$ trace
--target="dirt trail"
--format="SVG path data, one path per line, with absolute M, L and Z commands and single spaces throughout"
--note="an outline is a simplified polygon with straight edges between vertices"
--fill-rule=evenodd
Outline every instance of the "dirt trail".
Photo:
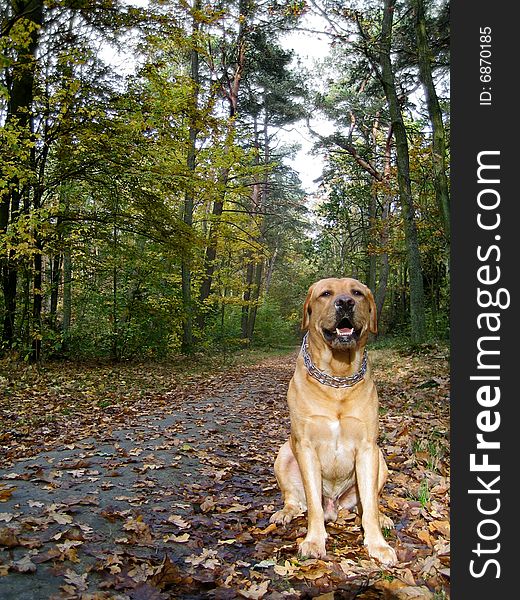
M 395 351 L 373 351 L 372 356 L 381 399 L 381 442 L 390 466 L 390 478 L 382 498 L 383 509 L 394 521 L 396 528 L 387 535 L 397 550 L 400 564 L 385 570 L 369 559 L 363 547 L 359 518 L 343 512 L 337 523 L 329 526 L 328 555 L 325 560 L 298 561 L 295 556 L 297 540 L 305 534 L 305 519 L 299 518 L 286 528 L 268 524 L 269 516 L 282 504 L 271 465 L 278 447 L 287 437 L 289 424 L 285 401 L 286 388 L 293 369 L 295 355 L 263 361 L 256 365 L 235 368 L 211 377 L 199 376 L 184 384 L 161 379 L 163 372 L 155 374 L 160 391 L 148 390 L 128 413 L 110 405 L 99 413 L 64 414 L 65 430 L 57 420 L 28 432 L 18 453 L 12 439 L 14 429 L 3 435 L 5 460 L 15 457 L 0 473 L 0 598 L 7 600 L 65 598 L 129 600 L 171 598 L 310 598 L 336 590 L 336 598 L 448 598 L 449 579 L 449 531 L 448 367 L 443 353 L 435 349 L 429 355 L 404 357 Z M 36 414 L 48 397 L 29 385 L 2 403 L 6 415 L 12 416 L 12 403 L 32 402 Z M 64 379 L 51 398 L 59 399 L 68 388 Z M 41 431 L 46 441 L 44 448 L 34 431 Z

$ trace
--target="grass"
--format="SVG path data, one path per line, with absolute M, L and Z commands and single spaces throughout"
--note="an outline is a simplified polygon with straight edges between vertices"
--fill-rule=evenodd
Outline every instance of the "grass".
M 439 472 L 440 463 L 444 456 L 445 456 L 444 443 L 442 435 L 434 430 L 430 438 L 417 440 L 414 441 L 412 447 L 414 453 L 424 453 L 428 455 L 426 462 L 426 466 L 429 471 L 435 472 Z
M 421 504 L 424 509 L 430 501 L 430 491 L 428 482 L 425 478 L 421 483 L 418 490 L 417 495 L 417 499 Z

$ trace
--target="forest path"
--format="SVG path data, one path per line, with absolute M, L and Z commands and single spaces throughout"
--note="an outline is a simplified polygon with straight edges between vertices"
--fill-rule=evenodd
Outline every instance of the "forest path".
M 295 353 L 209 375 L 199 374 L 180 381 L 164 366 L 86 367 L 54 368 L 30 376 L 21 384 L 2 379 L 2 468 L 0 472 L 0 597 L 5 600 L 65 598 L 129 600 L 171 598 L 307 598 L 320 596 L 342 598 L 446 598 L 449 587 L 449 390 L 447 357 L 436 347 L 424 355 L 405 355 L 396 350 L 373 350 L 371 354 L 381 402 L 381 443 L 391 470 L 381 505 L 397 526 L 387 535 L 401 562 L 388 570 L 369 559 L 363 546 L 359 518 L 342 512 L 337 523 L 330 525 L 326 560 L 296 560 L 297 540 L 305 535 L 305 518 L 298 518 L 287 527 L 269 525 L 269 516 L 282 504 L 272 468 L 278 446 L 287 438 L 289 426 L 285 394 L 294 367 Z

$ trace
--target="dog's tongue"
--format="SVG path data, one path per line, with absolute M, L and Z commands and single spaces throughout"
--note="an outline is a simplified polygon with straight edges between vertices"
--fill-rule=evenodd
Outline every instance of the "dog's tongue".
M 336 328 L 336 330 L 337 334 L 341 336 L 344 335 L 350 335 L 353 333 L 354 329 L 352 328 L 348 328 L 344 327 L 346 328 Z

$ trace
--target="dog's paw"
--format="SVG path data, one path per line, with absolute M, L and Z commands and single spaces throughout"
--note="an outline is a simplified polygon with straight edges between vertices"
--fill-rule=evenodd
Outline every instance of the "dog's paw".
M 326 554 L 325 539 L 320 541 L 310 540 L 304 540 L 299 546 L 298 550 L 298 554 L 300 557 L 311 558 L 324 558 Z
M 379 562 L 385 565 L 389 566 L 394 565 L 397 561 L 397 556 L 393 548 L 391 548 L 385 541 L 384 543 L 372 544 L 367 545 L 368 553 L 370 557 L 375 559 Z
M 287 525 L 293 519 L 297 516 L 302 512 L 295 507 L 289 506 L 285 506 L 282 510 L 278 511 L 271 516 L 269 521 L 276 524 Z

